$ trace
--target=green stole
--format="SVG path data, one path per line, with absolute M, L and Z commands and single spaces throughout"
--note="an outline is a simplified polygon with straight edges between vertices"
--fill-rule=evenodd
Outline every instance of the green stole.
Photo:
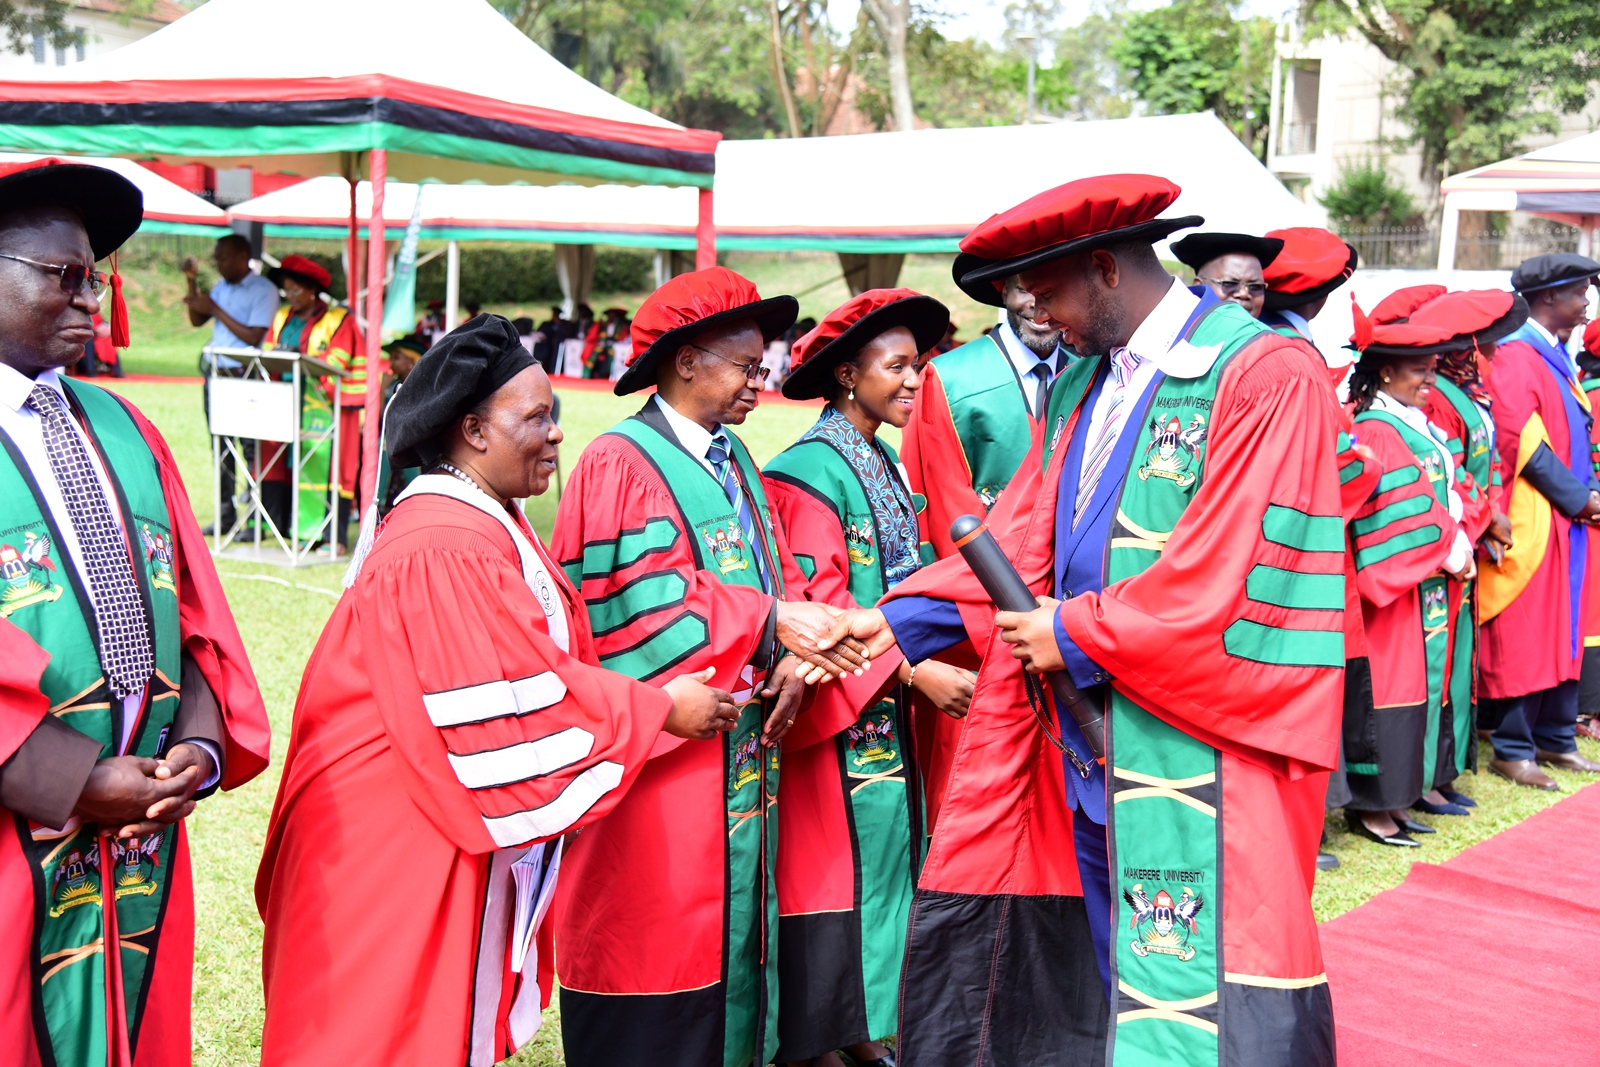
M 1476 675 L 1478 635 L 1476 599 L 1476 578 L 1466 584 L 1454 624 L 1454 652 L 1450 665 L 1449 695 L 1454 741 L 1453 775 L 1440 768 L 1438 781 L 1426 785 L 1444 785 L 1476 764 L 1477 746 L 1474 734 L 1476 714 L 1473 689 Z M 1440 376 L 1434 385 L 1457 412 L 1467 428 L 1468 440 L 1460 443 L 1464 458 L 1463 467 L 1472 477 L 1480 493 L 1487 495 L 1488 487 L 1502 485 L 1499 470 L 1495 462 L 1494 425 L 1475 402 L 1456 384 Z
M 863 977 L 868 1033 L 879 1037 L 896 1031 L 900 970 L 916 873 L 920 868 L 924 828 L 920 784 L 914 762 L 907 771 L 905 743 L 911 724 L 900 686 L 889 697 L 864 711 L 853 725 L 834 738 L 847 816 L 855 849 Z M 847 459 L 828 441 L 813 438 L 793 445 L 769 463 L 766 474 L 806 491 L 836 513 L 846 540 L 849 591 L 858 605 L 875 605 L 888 590 L 881 541 L 872 535 L 879 525 L 864 487 Z M 897 479 L 898 454 L 879 437 L 876 441 Z M 812 557 L 796 554 L 796 560 L 809 577 L 816 567 Z M 932 546 L 921 544 L 922 563 L 933 562 Z M 912 493 L 912 503 L 920 515 L 926 498 Z
M 134 1039 L 150 977 L 175 857 L 176 828 L 128 841 L 100 838 L 98 825 L 70 823 L 64 834 L 14 815 L 17 833 L 31 870 L 35 895 L 32 915 L 37 953 L 32 967 L 36 1026 L 47 1062 L 60 1067 L 99 1067 L 107 1061 L 106 892 L 108 880 L 113 892 L 125 1013 Z M 102 745 L 102 758 L 118 755 L 124 725 L 122 704 L 111 697 L 97 653 L 95 615 L 82 580 L 61 549 L 61 534 L 15 444 L 0 432 L 0 494 L 6 521 L 0 531 L 0 613 L 52 656 L 39 684 L 52 713 Z M 181 650 L 171 524 L 156 461 L 133 419 L 117 399 L 97 387 L 62 378 L 67 394 L 83 420 L 115 491 L 113 503 L 132 546 L 141 599 L 154 636 L 155 672 L 148 684 L 140 721 L 133 726 L 126 754 L 156 758 L 164 753 L 178 704 Z
M 757 670 L 735 730 L 723 735 L 728 830 L 727 931 L 725 946 L 725 1064 L 749 1062 L 757 1050 L 757 1030 L 762 1031 L 761 1063 L 777 1049 L 777 901 L 774 875 L 777 844 L 777 794 L 780 769 L 779 749 L 763 749 L 759 743 L 766 707 L 759 695 L 766 673 Z M 723 583 L 762 588 L 754 552 L 763 552 L 776 596 L 782 599 L 782 569 L 760 472 L 737 434 L 727 432 L 732 456 L 759 523 L 759 547 L 726 537 L 727 530 L 738 530 L 739 518 L 721 484 L 673 437 L 666 436 L 638 414 L 608 432 L 629 442 L 652 464 L 670 490 L 696 554 L 698 568 L 719 575 Z M 627 664 L 615 656 L 602 658 L 602 666 L 628 673 Z
M 936 357 L 934 361 L 971 478 L 972 486 L 986 508 L 990 508 L 1024 461 L 1031 444 L 1031 435 L 1019 431 L 1031 418 L 1018 376 L 1000 341 L 991 333 Z
M 1220 947 L 1225 880 L 1221 844 L 1221 753 L 1162 720 L 1114 689 L 1107 710 L 1108 858 L 1114 897 L 1111 944 L 1113 1019 L 1111 1067 L 1218 1063 L 1219 1001 L 1225 966 Z M 1188 343 L 1222 350 L 1206 374 L 1189 380 L 1158 376 L 1146 410 L 1129 412 L 1125 433 L 1145 432 L 1154 419 L 1166 426 L 1176 417 L 1188 443 L 1150 441 L 1136 449 L 1123 479 L 1108 537 L 1105 585 L 1142 573 L 1158 560 L 1165 543 L 1203 482 L 1206 441 L 1217 391 L 1228 366 L 1240 350 L 1269 330 L 1232 301 L 1213 306 L 1189 327 Z M 1342 633 L 1272 627 L 1241 618 L 1224 631 L 1223 642 L 1231 656 L 1268 664 L 1344 667 Z M 1249 577 L 1251 598 L 1294 607 L 1344 608 L 1343 577 L 1258 567 Z M 1262 536 L 1310 550 L 1338 551 L 1342 544 L 1342 520 L 1273 508 L 1264 516 Z M 1053 451 L 1063 443 L 1066 420 L 1091 389 L 1101 358 L 1074 361 L 1052 389 L 1043 464 L 1048 471 Z
M 1437 784 L 1439 743 L 1449 661 L 1449 641 L 1448 578 L 1433 574 L 1418 585 L 1424 642 L 1427 691 L 1427 710 L 1423 752 L 1423 788 L 1430 791 Z M 1355 416 L 1355 422 L 1378 421 L 1393 427 L 1412 451 L 1429 480 L 1434 497 L 1448 509 L 1448 487 L 1438 452 L 1446 446 L 1419 432 L 1391 413 L 1370 409 Z M 1460 762 L 1472 740 L 1472 718 L 1464 712 L 1470 705 L 1470 672 L 1465 679 L 1467 694 L 1463 706 L 1452 708 L 1452 734 L 1455 740 L 1456 761 Z M 1361 524 L 1381 519 L 1375 526 L 1392 519 L 1379 513 L 1351 525 L 1360 534 Z M 1443 783 L 1454 779 L 1457 773 L 1453 770 L 1442 778 Z M 1469 655 L 1456 658 L 1471 664 Z M 1453 703 L 1457 698 L 1453 690 L 1450 694 Z

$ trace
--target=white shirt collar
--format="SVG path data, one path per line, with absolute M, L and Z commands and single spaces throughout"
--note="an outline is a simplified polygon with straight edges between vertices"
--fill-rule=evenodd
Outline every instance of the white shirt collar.
M 1152 364 L 1166 376 L 1178 378 L 1195 378 L 1205 374 L 1220 355 L 1221 347 L 1198 347 L 1178 340 L 1184 327 L 1201 300 L 1177 279 L 1172 277 L 1169 289 L 1158 304 L 1135 329 L 1126 346 L 1132 352 Z
M 1047 357 L 1043 357 L 1024 344 L 1010 324 L 1008 317 L 1002 317 L 996 332 L 1002 347 L 1020 378 L 1027 384 L 1030 380 L 1033 370 L 1039 363 L 1047 361 Z
M 35 379 L 31 379 L 7 364 L 0 363 L 0 401 L 15 411 L 22 412 L 28 397 L 36 384 L 44 384 L 65 395 L 56 369 L 45 370 Z
M 1312 332 L 1308 319 L 1291 310 L 1285 309 L 1277 313 L 1288 323 L 1306 340 L 1312 340 Z
M 1558 348 L 1562 347 L 1558 338 L 1534 318 L 1530 317 L 1526 321 L 1532 327 L 1543 337 L 1548 344 Z
M 657 393 L 654 398 L 656 403 L 681 445 L 693 456 L 704 461 L 714 436 L 714 431 L 708 431 L 699 423 L 683 415 L 667 402 Z

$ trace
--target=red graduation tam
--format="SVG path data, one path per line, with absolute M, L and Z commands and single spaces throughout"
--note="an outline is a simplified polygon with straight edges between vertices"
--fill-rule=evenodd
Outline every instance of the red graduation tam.
M 0 165 L 0 212 L 61 204 L 79 215 L 96 261 L 112 257 L 109 325 L 113 347 L 126 348 L 130 344 L 128 314 L 114 254 L 139 227 L 143 219 L 143 194 L 134 183 L 109 168 L 70 162 L 53 156 Z
M 1267 232 L 1265 237 L 1283 240 L 1283 249 L 1270 265 L 1264 265 L 1264 279 L 1268 287 L 1263 310 L 1274 311 L 1301 306 L 1327 296 L 1351 277 L 1358 263 L 1357 251 L 1330 231 L 1319 227 L 1294 227 Z
M 641 305 L 631 324 L 632 350 L 623 373 L 613 387 L 619 397 L 655 384 L 658 362 L 715 324 L 742 319 L 752 320 L 761 331 L 764 342 L 769 342 L 792 326 L 798 314 L 798 303 L 792 295 L 763 299 L 752 281 L 724 267 L 718 266 L 677 276 L 657 289 Z
M 310 285 L 319 293 L 327 291 L 331 284 L 331 273 L 319 264 L 301 255 L 291 254 L 282 259 L 279 266 L 267 271 L 267 277 L 281 287 L 285 277 L 292 277 L 304 284 Z
M 1592 355 L 1600 357 L 1600 319 L 1589 323 L 1583 334 L 1583 346 L 1585 351 Z
M 943 336 L 949 324 L 949 309 L 936 299 L 905 288 L 867 290 L 830 312 L 817 326 L 795 342 L 790 351 L 790 374 L 782 386 L 783 396 L 800 401 L 824 396 L 830 372 L 840 363 L 856 355 L 864 345 L 889 330 L 902 325 L 911 331 L 918 354 L 931 349 Z
M 1350 342 L 1364 357 L 1377 356 L 1435 355 L 1447 352 L 1467 350 L 1504 337 L 1522 325 L 1529 315 L 1525 299 L 1505 290 L 1446 291 L 1442 285 L 1424 285 L 1398 290 L 1376 306 L 1371 317 L 1362 311 L 1351 296 L 1355 330 Z
M 1023 270 L 1067 256 L 1130 241 L 1153 243 L 1178 230 L 1204 224 L 1200 216 L 1165 219 L 1157 218 L 1181 193 L 1180 187 L 1164 178 L 1143 174 L 1116 174 L 1084 178 L 1053 188 L 983 222 L 959 243 L 961 251 L 953 266 L 953 278 L 966 293 L 982 303 L 1001 306 L 1000 292 L 1005 279 Z

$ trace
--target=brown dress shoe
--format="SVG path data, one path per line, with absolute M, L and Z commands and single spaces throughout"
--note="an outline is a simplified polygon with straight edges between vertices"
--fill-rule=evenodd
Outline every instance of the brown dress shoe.
M 1509 761 L 1496 759 L 1490 759 L 1489 766 L 1491 772 L 1516 784 L 1548 791 L 1559 791 L 1560 787 L 1557 782 L 1539 770 L 1534 760 Z
M 1600 762 L 1589 760 L 1576 751 L 1568 753 L 1556 753 L 1540 750 L 1536 752 L 1537 763 L 1583 773 L 1600 773 Z
M 1590 718 L 1580 718 L 1576 726 L 1576 735 L 1600 741 L 1600 719 Z

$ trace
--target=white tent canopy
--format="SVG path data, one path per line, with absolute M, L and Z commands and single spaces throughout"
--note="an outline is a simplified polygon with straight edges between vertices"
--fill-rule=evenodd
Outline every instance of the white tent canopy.
M 1438 265 L 1441 270 L 1454 266 L 1461 211 L 1524 212 L 1579 227 L 1579 253 L 1593 255 L 1593 232 L 1600 219 L 1600 133 L 1590 133 L 1506 160 L 1447 177 L 1440 185 L 1444 195 Z
M 127 178 L 140 189 L 144 200 L 144 221 L 140 228 L 141 232 L 180 233 L 219 235 L 227 232 L 228 220 L 225 212 L 167 179 L 130 160 L 112 157 L 57 156 L 64 162 L 96 166 L 112 170 Z M 37 153 L 0 153 L 0 167 L 45 158 Z
M 1206 229 L 1252 233 L 1288 226 L 1324 224 L 1325 212 L 1293 196 L 1214 115 L 1200 114 L 1015 126 L 917 130 L 821 138 L 724 141 L 717 149 L 717 228 L 722 248 L 819 248 L 848 253 L 873 253 L 954 251 L 960 238 L 988 217 L 1058 184 L 1098 174 L 1140 172 L 1165 176 L 1183 188 L 1183 194 L 1166 215 L 1204 215 Z
M 352 174 L 352 148 L 388 147 L 387 175 L 394 180 L 530 182 L 607 180 L 552 158 L 593 156 L 596 145 L 640 140 L 642 126 L 656 131 L 642 142 L 652 145 L 707 139 L 609 94 L 550 56 L 483 0 L 213 0 L 148 37 L 79 65 L 40 68 L 39 82 L 126 86 L 119 94 L 90 90 L 61 99 L 160 109 L 191 101 L 256 109 L 236 120 L 256 136 L 237 137 L 202 121 L 186 130 L 186 118 L 157 115 L 139 144 L 125 144 L 124 117 L 73 122 L 67 127 L 106 154 L 146 154 L 172 162 L 197 161 L 219 167 L 245 166 L 300 175 Z M 566 136 L 568 142 L 536 141 L 551 169 L 543 171 L 527 152 L 493 151 L 508 129 L 527 126 Z M 352 105 L 337 121 L 303 112 L 306 103 Z M 483 153 L 438 152 L 437 144 L 483 142 Z M 307 144 L 306 130 L 319 130 L 329 145 L 325 152 Z M 384 143 L 396 130 L 416 140 L 416 148 Z M 369 134 L 380 143 L 355 145 Z M 435 111 L 419 127 L 417 115 Z

